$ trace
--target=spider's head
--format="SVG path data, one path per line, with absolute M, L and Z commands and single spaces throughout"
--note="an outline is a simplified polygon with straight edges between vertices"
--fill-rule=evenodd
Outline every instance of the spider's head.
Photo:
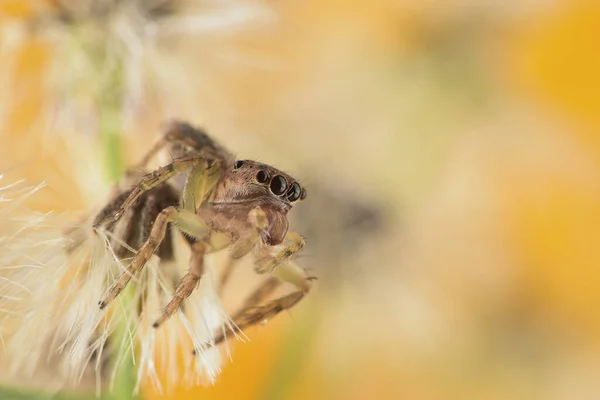
M 253 207 L 260 206 L 265 206 L 274 208 L 285 213 L 298 201 L 306 198 L 306 190 L 291 176 L 271 166 L 251 160 L 238 160 L 225 170 L 215 193 L 214 202 L 237 204 L 247 203 Z
M 306 190 L 291 176 L 271 166 L 251 160 L 238 160 L 225 169 L 214 191 L 211 201 L 213 206 L 221 211 L 233 216 L 241 218 L 253 209 L 258 207 L 267 215 L 268 227 L 264 232 L 264 241 L 272 245 L 280 243 L 287 232 L 288 224 L 286 214 L 297 201 L 303 200 L 306 196 Z

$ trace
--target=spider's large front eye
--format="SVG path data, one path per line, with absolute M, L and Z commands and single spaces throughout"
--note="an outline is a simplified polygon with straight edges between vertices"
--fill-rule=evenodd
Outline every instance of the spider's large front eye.
M 243 160 L 239 160 L 234 163 L 234 169 L 236 169 L 236 170 L 240 168 L 244 163 L 244 161 Z
M 265 183 L 269 180 L 269 176 L 268 175 L 265 171 L 261 170 L 257 173 L 256 178 L 257 182 L 261 183 Z
M 294 183 L 288 191 L 288 192 L 287 196 L 288 200 L 293 202 L 297 200 L 300 197 L 301 193 L 301 189 L 298 183 Z
M 287 181 L 281 175 L 277 175 L 275 176 L 274 176 L 270 184 L 270 188 L 272 192 L 276 195 L 281 195 L 286 192 L 287 186 Z

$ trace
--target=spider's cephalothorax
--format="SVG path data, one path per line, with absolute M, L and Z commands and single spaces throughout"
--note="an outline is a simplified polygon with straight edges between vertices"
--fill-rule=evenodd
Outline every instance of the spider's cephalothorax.
M 168 233 L 167 226 L 171 223 L 193 240 L 189 241 L 192 252 L 189 271 L 181 280 L 171 300 L 154 324 L 156 328 L 176 311 L 192 292 L 203 275 L 205 254 L 227 248 L 232 261 L 251 253 L 255 258 L 256 272 L 269 273 L 278 269 L 284 272 L 268 280 L 250 295 L 243 308 L 233 316 L 234 323 L 241 329 L 269 318 L 295 305 L 310 290 L 311 278 L 290 259 L 304 247 L 304 238 L 288 229 L 287 213 L 294 204 L 306 197 L 306 190 L 291 176 L 271 166 L 251 160 L 236 160 L 222 147 L 203 132 L 185 123 L 173 122 L 163 136 L 138 165 L 131 169 L 129 175 L 143 167 L 160 150 L 166 148 L 174 158 L 172 162 L 136 179 L 137 183 L 133 189 L 117 193 L 114 198 L 97 216 L 94 222 L 94 229 L 108 228 L 126 213 L 134 209 L 143 209 L 148 204 L 164 204 L 162 208 L 151 213 L 149 227 L 142 236 L 141 245 L 127 269 L 114 283 L 99 305 L 103 309 L 125 288 L 132 276 L 140 271 L 161 244 Z M 298 287 L 298 291 L 263 304 L 265 299 L 279 286 L 280 279 L 284 279 Z M 173 193 L 179 193 L 179 205 L 164 197 L 167 192 L 170 199 Z M 228 332 L 222 332 L 214 340 L 215 344 L 223 341 Z

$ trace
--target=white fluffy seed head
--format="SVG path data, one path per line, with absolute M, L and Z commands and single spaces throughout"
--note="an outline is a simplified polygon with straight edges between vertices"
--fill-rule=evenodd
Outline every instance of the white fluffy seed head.
M 186 302 L 184 308 L 156 329 L 151 326 L 171 297 L 178 280 L 188 269 L 189 252 L 180 236 L 174 239 L 176 259 L 164 262 L 153 256 L 139 275 L 133 278 L 127 289 L 104 310 L 99 310 L 98 303 L 114 280 L 127 266 L 128 260 L 118 260 L 110 247 L 110 233 L 93 234 L 89 221 L 72 228 L 59 216 L 31 214 L 12 222 L 21 226 L 10 235 L 4 233 L 0 242 L 0 333 L 3 356 L 10 361 L 11 373 L 32 376 L 51 365 L 54 384 L 75 385 L 83 379 L 96 379 L 99 387 L 111 386 L 119 365 L 134 359 L 138 382 L 136 388 L 143 382 L 149 382 L 161 391 L 167 392 L 178 385 L 214 382 L 220 371 L 222 357 L 221 349 L 210 346 L 211 340 L 231 323 L 221 304 L 216 288 L 214 267 L 208 257 L 204 275 L 199 286 Z M 5 207 L 0 208 L 0 218 L 6 220 L 12 211 L 5 205 L 16 204 L 8 195 L 8 189 L 0 187 Z M 35 186 L 18 193 L 23 196 L 39 189 Z

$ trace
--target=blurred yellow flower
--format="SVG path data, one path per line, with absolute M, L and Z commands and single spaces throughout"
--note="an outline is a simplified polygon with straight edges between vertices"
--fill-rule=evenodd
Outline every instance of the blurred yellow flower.
M 600 37 L 600 3 L 592 1 L 578 0 L 560 1 L 536 19 L 527 19 L 514 30 L 512 41 L 515 72 L 517 81 L 525 92 L 532 93 L 542 104 L 546 104 L 549 112 L 556 110 L 591 126 L 586 130 L 591 132 L 584 135 L 593 143 L 596 148 L 600 148 L 600 76 L 600 53 L 598 49 L 598 37 Z M 580 127 L 574 131 L 581 132 Z

